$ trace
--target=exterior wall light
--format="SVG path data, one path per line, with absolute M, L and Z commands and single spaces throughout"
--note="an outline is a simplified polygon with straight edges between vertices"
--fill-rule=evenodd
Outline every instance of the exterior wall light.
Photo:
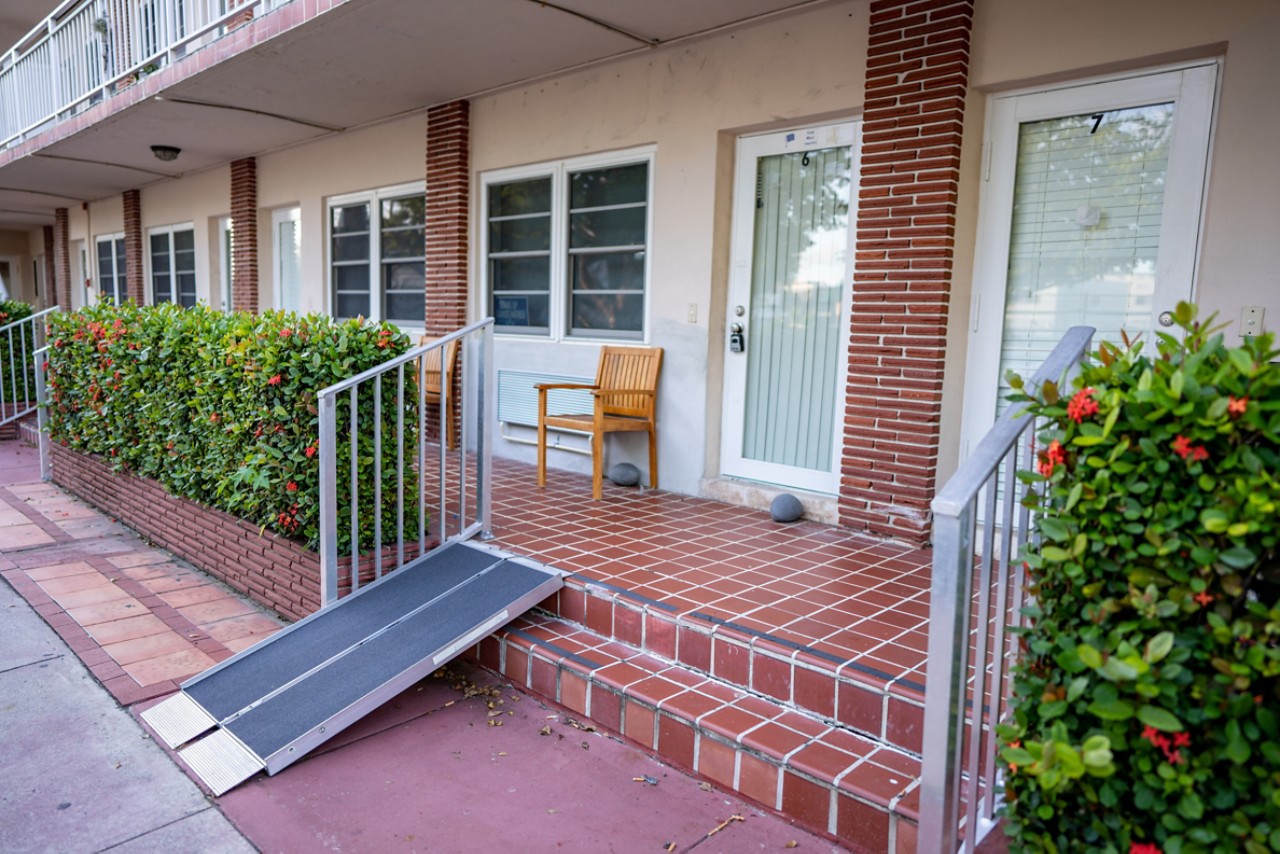
M 151 145 L 151 150 L 157 159 L 166 162 L 171 162 L 177 159 L 181 151 L 179 147 L 164 145 Z

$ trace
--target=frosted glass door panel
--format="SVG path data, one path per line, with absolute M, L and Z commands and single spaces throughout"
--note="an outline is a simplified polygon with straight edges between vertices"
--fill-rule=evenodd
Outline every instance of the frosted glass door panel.
M 845 284 L 851 157 L 848 147 L 761 157 L 757 162 L 757 185 L 747 349 L 747 379 L 742 455 L 747 459 L 826 472 L 834 467 L 833 435 L 839 366 L 841 298 Z
M 295 209 L 276 212 L 275 218 L 276 234 L 277 280 L 278 284 L 279 308 L 285 311 L 302 311 L 301 254 L 299 220 L 300 209 Z
M 1006 371 L 1012 370 L 1029 378 L 1069 327 L 1088 324 L 1098 329 L 1098 340 L 1119 341 L 1122 329 L 1132 337 L 1149 328 L 1156 292 L 1156 275 L 1174 106 L 1170 103 L 1021 123 L 1019 130 L 1005 301 L 1005 319 L 1000 360 L 1001 406 L 1003 410 Z

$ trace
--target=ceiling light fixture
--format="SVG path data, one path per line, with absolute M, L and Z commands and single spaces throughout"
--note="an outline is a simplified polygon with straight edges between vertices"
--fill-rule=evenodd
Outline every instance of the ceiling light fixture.
M 166 145 L 152 145 L 150 148 L 155 157 L 160 160 L 166 162 L 171 162 L 177 159 L 182 150 L 178 147 Z

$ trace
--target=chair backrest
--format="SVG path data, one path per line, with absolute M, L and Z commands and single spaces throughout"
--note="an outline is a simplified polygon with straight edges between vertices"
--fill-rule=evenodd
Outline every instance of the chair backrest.
M 663 355 L 662 347 L 622 347 L 604 346 L 601 350 L 596 383 L 600 389 L 636 389 L 656 392 Z M 605 397 L 603 407 L 605 414 L 653 419 L 656 407 L 656 395 L 624 395 Z
M 456 370 L 459 350 L 459 340 L 455 339 L 441 348 L 433 349 L 424 354 L 425 368 L 425 380 L 424 391 L 430 393 L 441 394 L 442 388 L 442 361 L 447 367 L 445 371 L 445 378 L 450 381 Z M 418 342 L 420 346 L 433 342 L 437 338 L 427 335 L 423 335 Z

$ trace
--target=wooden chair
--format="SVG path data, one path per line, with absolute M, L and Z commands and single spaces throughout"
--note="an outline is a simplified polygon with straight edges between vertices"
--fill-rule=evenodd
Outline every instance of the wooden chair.
M 441 431 L 450 450 L 456 449 L 457 439 L 455 424 L 455 416 L 458 410 L 458 396 L 453 386 L 453 379 L 457 371 L 460 343 L 460 339 L 454 339 L 443 347 L 431 350 L 424 355 L 425 367 L 425 380 L 421 393 L 425 402 L 430 405 L 435 405 L 440 412 Z M 449 413 L 444 412 L 441 406 L 442 390 L 447 385 L 451 392 Z M 420 346 L 432 343 L 437 338 L 424 334 L 418 341 Z
M 661 348 L 603 346 L 601 352 L 595 384 L 537 384 L 538 396 L 538 487 L 546 487 L 546 430 L 551 427 L 591 433 L 593 470 L 593 500 L 602 499 L 603 440 L 605 433 L 643 431 L 648 432 L 650 488 L 658 486 L 658 468 L 656 434 L 656 394 L 663 353 Z M 556 389 L 582 389 L 591 391 L 595 403 L 591 413 L 548 414 L 548 392 Z

